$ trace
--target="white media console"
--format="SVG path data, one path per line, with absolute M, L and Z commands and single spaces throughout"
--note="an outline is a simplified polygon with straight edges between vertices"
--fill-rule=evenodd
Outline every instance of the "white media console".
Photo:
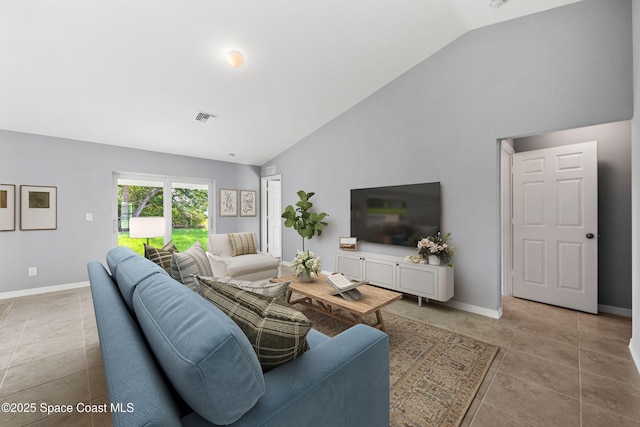
M 399 257 L 380 254 L 352 251 L 337 251 L 335 255 L 335 269 L 347 277 L 354 280 L 368 280 L 370 284 L 417 296 L 419 305 L 422 305 L 422 298 L 440 301 L 447 301 L 454 296 L 454 271 L 452 267 L 423 264 L 416 264 Z

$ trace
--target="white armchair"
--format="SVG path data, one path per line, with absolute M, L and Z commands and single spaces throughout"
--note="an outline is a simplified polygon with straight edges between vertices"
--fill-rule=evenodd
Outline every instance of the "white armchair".
M 269 254 L 258 252 L 254 233 L 229 233 L 227 234 L 210 234 L 208 241 L 209 250 L 207 254 L 215 277 L 245 280 L 259 280 L 277 277 L 280 260 Z

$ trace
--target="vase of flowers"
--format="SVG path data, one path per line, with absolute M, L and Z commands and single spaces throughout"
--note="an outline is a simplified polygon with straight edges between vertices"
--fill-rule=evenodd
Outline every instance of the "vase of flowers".
M 313 281 L 313 275 L 318 275 L 321 270 L 321 259 L 312 252 L 310 251 L 298 251 L 292 262 L 292 267 L 294 268 L 299 281 L 305 282 L 309 282 Z
M 429 236 L 420 240 L 417 245 L 418 253 L 424 258 L 429 260 L 429 264 L 438 265 L 443 264 L 451 267 L 453 265 L 451 261 L 455 252 L 455 248 L 449 245 L 448 242 L 451 233 L 447 233 L 444 237 L 439 233 L 435 236 Z

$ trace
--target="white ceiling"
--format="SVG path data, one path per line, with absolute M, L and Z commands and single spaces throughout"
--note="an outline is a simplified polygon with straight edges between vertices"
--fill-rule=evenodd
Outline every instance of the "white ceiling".
M 579 0 L 508 0 L 499 9 L 490 8 L 488 0 L 332 0 L 312 1 L 290 0 L 3 0 L 0 4 L 0 129 L 31 133 L 249 164 L 260 166 L 466 32 L 479 27 L 572 3 Z M 230 50 L 241 50 L 247 59 L 244 68 L 235 69 L 226 64 L 225 55 Z M 211 125 L 193 120 L 199 110 L 220 115 Z

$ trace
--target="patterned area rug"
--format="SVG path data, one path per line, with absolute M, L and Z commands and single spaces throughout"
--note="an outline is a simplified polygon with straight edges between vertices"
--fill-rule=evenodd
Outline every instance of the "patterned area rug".
M 498 350 L 496 346 L 484 343 L 471 338 L 417 321 L 383 311 L 386 332 L 390 338 L 390 402 L 391 426 L 459 426 L 474 398 Z M 313 323 L 315 329 L 328 335 L 333 336 L 346 329 L 347 325 L 309 309 L 302 310 Z
M 13 306 L 15 304 L 12 302 L 10 303 L 0 303 L 0 323 L 4 320 Z

